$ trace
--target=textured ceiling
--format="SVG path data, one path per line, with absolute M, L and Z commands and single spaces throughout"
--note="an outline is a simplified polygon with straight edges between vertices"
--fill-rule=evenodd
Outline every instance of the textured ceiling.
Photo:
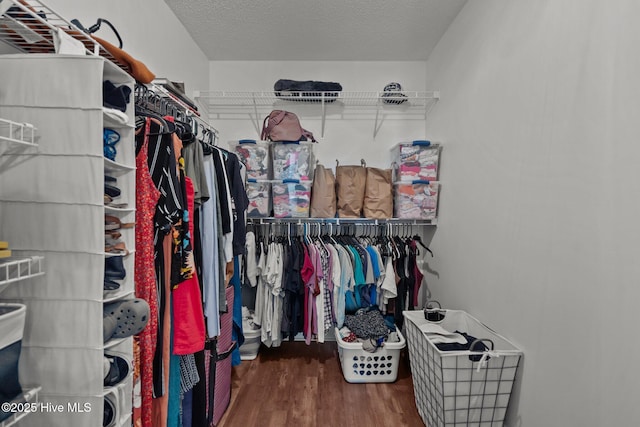
M 389 61 L 425 60 L 455 17 L 465 4 L 465 0 L 236 0 L 165 0 L 210 60 L 306 60 Z

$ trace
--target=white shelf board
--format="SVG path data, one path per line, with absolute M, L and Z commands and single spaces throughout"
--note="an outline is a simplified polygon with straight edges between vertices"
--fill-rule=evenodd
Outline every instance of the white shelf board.
M 113 338 L 108 341 L 104 344 L 104 350 L 109 349 L 115 347 L 120 344 L 125 342 L 127 340 L 132 338 L 130 337 L 127 337 L 123 338 Z
M 126 257 L 134 253 L 135 253 L 135 249 L 128 249 L 128 253 L 126 254 L 114 253 L 104 252 L 104 254 L 105 258 L 118 257 Z
M 114 176 L 121 175 L 128 172 L 136 170 L 135 166 L 131 166 L 113 161 L 106 158 L 104 158 L 104 169 L 105 173 Z
M 117 208 L 106 205 L 104 206 L 105 212 L 105 213 L 109 213 L 126 214 L 132 213 L 136 211 L 134 208 Z
M 104 127 L 109 128 L 116 129 L 133 128 L 136 126 L 135 125 L 128 123 L 122 123 L 112 118 L 104 112 L 103 117 L 103 123 Z
M 103 299 L 103 303 L 110 303 L 121 299 L 125 299 L 130 296 L 134 296 L 135 292 L 135 291 L 130 290 L 128 291 L 116 291 L 118 292 L 111 294 L 113 295 L 109 295 Z

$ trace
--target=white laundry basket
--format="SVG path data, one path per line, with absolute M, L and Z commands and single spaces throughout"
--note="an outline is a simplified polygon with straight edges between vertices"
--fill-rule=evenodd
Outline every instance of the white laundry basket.
M 239 348 L 241 360 L 253 360 L 257 357 L 261 343 L 261 328 L 254 329 L 250 318 L 243 318 L 243 328 L 244 342 Z
M 406 340 L 399 330 L 396 331 L 400 342 L 386 342 L 373 353 L 364 350 L 361 342 L 346 342 L 341 338 L 339 330 L 336 328 L 335 333 L 343 375 L 346 381 L 350 383 L 386 383 L 396 381 L 397 377 L 401 350 L 406 346 Z
M 425 319 L 425 311 L 403 311 L 417 409 L 425 424 L 431 427 L 448 427 L 469 426 L 488 427 L 503 426 L 504 420 L 522 352 L 513 344 L 464 311 L 452 310 L 437 310 L 445 316 L 440 320 L 431 322 Z M 429 323 L 435 323 L 450 332 L 460 331 L 479 339 L 492 341 L 493 349 L 485 352 L 457 351 L 441 351 L 420 328 Z

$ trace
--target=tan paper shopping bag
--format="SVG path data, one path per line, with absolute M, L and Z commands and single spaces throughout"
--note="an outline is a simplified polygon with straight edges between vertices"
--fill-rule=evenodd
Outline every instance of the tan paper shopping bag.
M 322 164 L 317 164 L 315 169 L 312 187 L 310 210 L 310 216 L 317 218 L 331 218 L 335 217 L 336 211 L 336 197 L 335 178 L 332 170 L 325 168 Z
M 381 169 L 368 167 L 366 170 L 366 178 L 365 193 L 363 207 L 363 213 L 365 218 L 380 219 L 385 219 L 393 217 L 392 169 Z
M 364 160 L 362 160 L 362 166 L 336 166 L 336 183 L 337 205 L 338 216 L 342 218 L 359 218 L 361 217 L 364 200 L 366 181 L 366 168 L 364 165 Z

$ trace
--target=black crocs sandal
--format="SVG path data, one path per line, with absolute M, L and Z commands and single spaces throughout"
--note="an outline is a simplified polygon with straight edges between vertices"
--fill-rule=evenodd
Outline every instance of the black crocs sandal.
M 145 300 L 138 298 L 130 299 L 117 301 L 104 306 L 103 321 L 109 318 L 116 319 L 116 328 L 110 338 L 124 338 L 136 335 L 143 331 L 147 324 L 149 319 L 149 313 L 150 309 L 148 304 Z

